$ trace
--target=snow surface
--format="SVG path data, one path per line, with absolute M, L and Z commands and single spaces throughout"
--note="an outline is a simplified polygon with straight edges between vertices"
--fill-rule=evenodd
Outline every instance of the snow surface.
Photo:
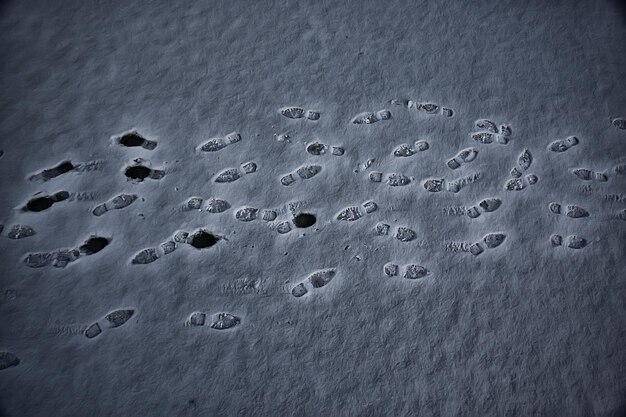
M 110 2 L 109 1 L 7 1 L 0 6 L 2 73 L 0 140 L 0 270 L 0 415 L 20 416 L 615 416 L 626 407 L 626 188 L 626 88 L 626 15 L 618 2 L 594 1 L 343 2 L 315 1 Z M 491 128 L 482 118 L 511 128 L 511 136 L 471 135 Z M 144 181 L 128 179 L 123 173 L 135 164 L 147 167 Z M 293 215 L 314 214 L 315 225 L 296 228 Z M 53 178 L 48 170 L 70 160 L 73 168 Z M 502 204 L 488 212 L 478 203 L 497 198 Z M 199 250 L 184 241 L 213 244 Z M 106 238 L 81 247 L 92 236 Z M 142 138 L 121 139 L 133 131 Z

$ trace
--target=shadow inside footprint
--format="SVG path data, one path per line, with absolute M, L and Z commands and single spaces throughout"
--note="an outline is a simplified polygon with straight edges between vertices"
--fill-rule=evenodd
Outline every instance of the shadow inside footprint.
M 38 212 L 43 211 L 51 207 L 54 203 L 58 202 L 63 201 L 69 198 L 69 193 L 65 191 L 61 191 L 49 196 L 39 197 L 29 200 L 25 206 L 25 210 L 33 212 Z
M 127 147 L 141 147 L 148 150 L 154 150 L 158 144 L 156 142 L 146 139 L 140 135 L 136 132 L 131 132 L 124 135 L 117 139 L 117 142 L 121 145 Z
M 315 224 L 316 223 L 316 219 L 315 215 L 308 213 L 301 213 L 297 215 L 293 218 L 293 222 L 296 227 L 301 228 L 307 228 Z
M 125 173 L 126 177 L 137 180 L 143 180 L 149 176 L 152 170 L 144 166 L 138 165 L 139 166 L 134 166 L 126 168 Z
M 29 177 L 29 180 L 33 181 L 37 181 L 44 182 L 50 180 L 73 170 L 77 167 L 70 162 L 72 161 L 63 161 L 53 168 L 45 169 L 39 173 Z
M 91 255 L 96 253 L 100 251 L 110 243 L 110 239 L 102 237 L 96 236 L 91 236 L 84 244 L 79 247 L 80 252 L 86 255 Z
M 214 245 L 218 242 L 219 238 L 216 236 L 204 230 L 200 230 L 187 238 L 187 243 L 196 248 L 201 249 L 210 247 Z

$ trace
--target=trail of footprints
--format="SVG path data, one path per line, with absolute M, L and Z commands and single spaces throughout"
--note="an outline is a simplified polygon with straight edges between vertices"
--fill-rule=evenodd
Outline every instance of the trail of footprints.
M 82 256 L 91 256 L 101 251 L 110 243 L 111 239 L 106 237 L 92 235 L 81 245 L 77 248 L 67 249 L 58 249 L 48 252 L 37 252 L 27 254 L 23 261 L 28 267 L 35 268 L 41 268 L 51 265 L 57 268 L 64 268 L 69 264 L 76 261 Z
M 132 257 L 130 264 L 149 264 L 173 252 L 183 244 L 199 250 L 213 247 L 223 238 L 203 227 L 191 233 L 180 230 L 157 246 L 142 249 Z M 110 244 L 112 238 L 92 235 L 76 248 L 29 253 L 22 259 L 25 265 L 32 268 L 52 267 L 63 268 L 82 257 L 94 255 Z M 291 210 L 291 219 L 282 220 L 276 210 L 243 206 L 233 210 L 235 220 L 247 223 L 262 220 L 281 235 L 294 229 L 312 227 L 317 221 L 315 213 Z M 512 132 L 511 125 L 495 123 L 487 118 L 474 121 L 475 131 L 469 134 L 472 140 L 483 145 L 495 143 L 508 145 Z M 28 176 L 30 182 L 45 183 L 71 172 L 87 172 L 100 169 L 104 161 L 91 161 L 80 163 L 65 160 Z M 538 175 L 528 172 L 534 161 L 529 149 L 523 149 L 504 186 L 506 191 L 520 191 L 538 182 Z M 291 295 L 296 298 L 314 295 L 332 282 L 337 273 L 336 267 L 314 271 L 291 288 Z M 89 339 L 97 338 L 104 332 L 124 326 L 135 314 L 135 308 L 121 308 L 110 312 L 87 327 L 83 334 Z M 231 329 L 241 323 L 241 318 L 228 312 L 208 313 L 196 311 L 189 316 L 185 324 L 194 327 L 206 326 L 218 330 Z M 426 178 L 419 183 L 426 192 L 435 193 L 445 191 L 455 193 L 482 177 L 479 172 L 453 180 L 442 178 Z M 134 184 L 149 180 L 162 180 L 166 174 L 165 170 L 153 168 L 140 157 L 123 168 L 123 175 Z M 48 194 L 41 193 L 27 201 L 21 210 L 33 213 L 45 211 L 55 205 L 72 199 L 72 193 L 63 190 Z M 196 210 L 218 215 L 232 208 L 228 201 L 215 197 L 204 198 L 193 196 L 182 203 L 182 211 Z M 145 137 L 136 130 L 130 130 L 111 137 L 114 145 L 154 152 L 158 142 Z M 431 276 L 431 271 L 419 264 L 400 265 L 390 262 L 383 266 L 384 276 L 416 280 Z M 96 205 L 90 213 L 99 218 L 110 211 L 126 209 L 140 197 L 134 192 L 124 192 Z M 235 131 L 222 136 L 215 136 L 197 146 L 196 150 L 209 156 L 242 141 L 241 133 Z M 420 114 L 453 117 L 454 110 L 433 103 L 394 99 L 389 103 L 412 109 Z M 279 178 L 281 185 L 288 186 L 311 179 L 322 171 L 322 164 L 304 164 Z M 368 200 L 361 204 L 345 207 L 335 214 L 335 220 L 349 222 L 358 220 L 377 210 L 378 206 L 374 201 Z M 418 233 L 406 226 L 393 226 L 383 221 L 374 224 L 375 235 L 392 236 L 400 242 L 410 242 L 416 239 Z M 494 250 L 505 242 L 507 235 L 503 232 L 491 232 L 469 246 L 469 252 L 475 256 Z M 257 162 L 243 162 L 238 168 L 224 168 L 212 180 L 216 183 L 231 183 L 258 170 Z M 370 171 L 368 177 L 371 182 L 379 183 L 383 182 L 392 187 L 405 187 L 415 182 L 414 178 L 397 172 Z M 547 206 L 552 215 L 583 220 L 591 215 L 587 210 L 577 205 L 552 202 Z M 496 211 L 503 204 L 499 197 L 486 197 L 467 209 L 466 214 L 471 220 Z M 305 145 L 306 154 L 317 157 L 328 155 L 335 157 L 343 156 L 347 150 L 341 145 L 330 145 L 314 140 Z M 364 125 L 392 120 L 391 110 L 384 109 L 359 113 L 349 121 L 354 125 Z M 395 158 L 407 158 L 428 150 L 431 146 L 427 140 L 418 140 L 411 144 L 405 143 L 395 146 L 391 154 Z M 586 239 L 578 235 L 563 236 L 554 233 L 548 238 L 551 246 L 579 250 L 588 244 Z M 317 121 L 321 116 L 320 112 L 297 106 L 279 108 L 279 113 L 287 119 Z M 480 152 L 475 147 L 466 147 L 444 162 L 451 171 L 474 161 Z M 15 240 L 36 236 L 35 230 L 27 224 L 17 223 L 4 230 L 4 225 L 0 223 L 0 234 Z M 580 167 L 571 169 L 571 173 L 581 181 L 607 182 L 609 178 L 606 172 Z M 556 153 L 563 153 L 580 144 L 576 135 L 550 142 L 546 150 Z M 0 371 L 20 365 L 20 359 L 12 353 L 4 351 L 0 353 Z M 619 130 L 626 130 L 626 120 L 620 117 L 612 120 L 612 125 Z M 620 164 L 611 169 L 616 176 L 626 175 L 626 164 Z M 616 217 L 626 221 L 626 209 L 621 209 Z M 371 157 L 362 166 L 368 170 L 375 160 Z
M 180 230 L 176 232 L 168 239 L 159 244 L 158 247 L 151 247 L 142 249 L 133 256 L 131 260 L 131 264 L 136 265 L 143 265 L 151 263 L 173 252 L 182 244 L 186 244 L 197 249 L 204 249 L 212 247 L 223 238 L 205 229 L 199 229 L 191 233 Z

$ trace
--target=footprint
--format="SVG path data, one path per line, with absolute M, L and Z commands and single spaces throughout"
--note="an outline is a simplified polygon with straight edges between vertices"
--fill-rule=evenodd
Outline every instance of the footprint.
M 397 264 L 391 263 L 386 263 L 383 267 L 383 272 L 386 276 L 390 277 L 394 277 L 398 275 L 399 271 L 399 267 Z
M 203 229 L 201 229 L 187 236 L 186 243 L 197 249 L 202 249 L 211 247 L 215 245 L 221 238 L 208 231 Z
M 622 163 L 624 164 L 619 164 L 614 167 L 613 170 L 614 173 L 619 176 L 623 176 L 626 175 L 626 163 Z
M 2 370 L 19 365 L 20 361 L 20 359 L 15 355 L 9 352 L 3 351 L 1 352 L 0 353 L 0 370 Z
M 481 214 L 481 212 L 486 212 L 484 213 L 496 211 L 501 205 L 502 201 L 498 198 L 485 198 L 478 203 L 478 205 L 471 206 L 466 212 L 469 217 L 473 219 L 479 217 Z
M 241 178 L 245 175 L 250 174 L 256 172 L 258 167 L 255 162 L 250 161 L 245 163 L 241 164 L 240 168 L 228 168 L 222 171 L 215 176 L 214 181 L 216 183 L 231 183 Z
M 475 121 L 475 127 L 482 130 L 497 134 L 499 131 L 496 124 L 492 121 L 487 119 L 480 119 Z
M 220 330 L 224 330 L 229 329 L 237 325 L 241 322 L 241 319 L 238 317 L 229 313 L 221 312 L 222 313 L 217 313 L 213 315 L 209 326 L 213 329 Z
M 240 221 L 245 222 L 249 222 L 257 219 L 258 215 L 259 209 L 252 207 L 243 207 L 238 209 L 237 209 L 234 214 L 235 218 Z
M 100 335 L 105 330 L 120 327 L 130 320 L 130 318 L 134 315 L 135 311 L 134 309 L 126 308 L 113 311 L 104 316 L 104 318 L 88 326 L 84 333 L 84 334 L 88 339 L 92 339 Z
M 532 156 L 529 150 L 528 149 L 524 149 L 520 155 L 518 157 L 518 163 L 519 171 L 521 172 L 520 175 L 531 167 L 533 160 Z
M 404 272 L 402 275 L 403 278 L 412 280 L 419 279 L 423 278 L 430 275 L 430 271 L 424 267 L 416 264 L 409 264 L 404 267 Z
M 446 164 L 449 168 L 454 170 L 460 167 L 462 164 L 472 162 L 476 158 L 478 154 L 478 150 L 474 148 L 466 148 L 457 153 L 454 157 L 449 159 Z
M 136 182 L 141 182 L 147 178 L 155 180 L 161 180 L 165 175 L 165 171 L 156 169 L 152 169 L 140 164 L 136 164 L 125 168 L 124 174 L 129 180 L 133 180 Z
M 372 201 L 366 201 L 361 205 L 362 209 L 358 206 L 350 206 L 343 209 L 338 213 L 336 214 L 335 218 L 338 220 L 351 222 L 359 219 L 364 216 L 364 213 L 369 214 L 377 210 L 378 208 L 377 204 Z
M 579 140 L 576 136 L 571 136 L 563 140 L 556 140 L 550 143 L 548 147 L 548 150 L 559 153 L 567 151 L 570 148 L 579 144 Z
M 512 128 L 508 125 L 501 125 L 499 129 L 493 121 L 486 119 L 480 119 L 475 121 L 474 126 L 481 131 L 472 133 L 470 135 L 472 139 L 482 144 L 490 144 L 495 142 L 501 144 L 508 144 L 508 138 L 512 133 Z
M 94 254 L 100 251 L 110 243 L 112 239 L 93 235 L 77 248 L 71 249 L 58 249 L 51 252 L 28 253 L 24 259 L 26 266 L 33 268 L 41 268 L 51 264 L 53 267 L 62 268 L 75 261 L 82 255 L 89 256 Z
M 484 236 L 482 240 L 471 245 L 470 246 L 469 250 L 472 255 L 477 256 L 484 252 L 485 248 L 490 250 L 495 248 L 499 246 L 503 243 L 506 238 L 506 234 L 497 232 L 498 233 L 490 233 Z
M 198 147 L 198 150 L 202 152 L 215 152 L 225 148 L 228 146 L 241 141 L 241 135 L 237 132 L 232 132 L 223 137 L 218 137 L 212 138 Z
M 587 244 L 586 239 L 576 235 L 571 235 L 567 237 L 566 247 L 573 249 L 580 249 L 584 248 Z M 562 246 L 563 244 L 563 240 L 562 236 L 557 234 L 550 235 L 550 242 L 553 247 Z
M 369 173 L 368 177 L 371 182 L 379 183 L 382 182 L 383 174 L 382 172 L 374 171 L 373 171 Z
M 626 119 L 620 117 L 612 120 L 612 125 L 617 128 L 621 130 L 625 130 L 626 128 Z
M 428 102 L 420 103 L 415 102 L 411 100 L 408 100 L 407 105 L 408 109 L 414 108 L 418 111 L 431 115 L 442 115 L 449 118 L 454 116 L 454 110 L 447 107 L 443 107 L 433 103 Z
M 375 112 L 363 112 L 358 114 L 351 119 L 351 123 L 361 125 L 368 124 L 372 124 L 382 120 L 389 120 L 392 118 L 391 111 L 385 109 Z
M 309 291 L 318 289 L 323 287 L 329 284 L 336 275 L 336 270 L 333 268 L 328 268 L 330 269 L 319 270 L 312 273 L 302 282 L 293 287 L 291 292 L 293 296 L 298 298 L 303 296 L 309 292 Z
M 79 248 L 80 253 L 89 256 L 99 252 L 103 249 L 110 243 L 111 239 L 95 235 L 91 235 Z
M 153 262 L 160 258 L 156 248 L 145 248 L 135 254 L 131 261 L 131 264 L 148 264 Z
M 539 179 L 537 175 L 533 174 L 529 174 L 524 178 L 521 177 L 517 178 L 510 178 L 505 182 L 504 189 L 508 191 L 521 191 L 526 189 L 527 185 L 535 185 Z M 515 170 L 516 168 L 512 169 Z
M 152 263 L 159 259 L 163 256 L 171 253 L 177 249 L 179 243 L 185 243 L 197 249 L 204 249 L 214 246 L 222 238 L 204 229 L 199 229 L 193 233 L 189 233 L 184 231 L 177 231 L 172 238 L 161 243 L 158 248 L 154 247 L 145 248 L 136 253 L 131 260 L 131 264 L 139 265 Z
M 297 228 L 308 228 L 316 224 L 317 218 L 314 213 L 298 211 L 294 209 L 290 209 L 292 215 L 291 219 L 283 221 L 270 225 L 271 228 L 281 234 L 286 234 Z M 271 222 L 277 218 L 277 213 L 273 210 L 264 210 L 261 215 L 263 220 Z
M 115 196 L 109 200 L 96 206 L 91 212 L 96 216 L 101 216 L 107 212 L 111 210 L 117 210 L 125 208 L 132 204 L 139 197 L 134 194 L 126 194 L 122 193 Z
M 411 183 L 411 179 L 408 177 L 402 174 L 396 173 L 391 173 L 386 176 L 385 182 L 390 186 L 395 187 L 405 186 Z M 370 179 L 372 178 L 370 173 Z
M 282 176 L 280 179 L 281 184 L 285 186 L 289 186 L 300 180 L 307 180 L 312 178 L 318 174 L 322 171 L 322 166 L 318 165 L 302 165 L 293 172 Z
M 216 214 L 221 213 L 229 209 L 231 206 L 229 202 L 225 200 L 213 197 L 210 197 L 205 203 L 204 210 L 212 214 Z
M 415 240 L 417 237 L 417 233 L 409 227 L 405 226 L 398 226 L 394 228 L 393 234 L 396 239 L 402 242 L 409 242 Z M 382 222 L 378 222 L 374 227 L 375 233 L 378 235 L 388 235 L 391 230 L 391 226 L 388 224 Z
M 262 209 L 260 213 L 260 216 L 261 220 L 268 222 L 274 221 L 278 216 L 278 214 L 275 210 L 269 209 Z
M 29 177 L 29 181 L 40 182 L 45 182 L 50 180 L 73 170 L 77 167 L 70 162 L 72 161 L 63 161 L 57 165 L 52 168 L 42 170 L 42 171 Z
M 398 226 L 395 230 L 395 238 L 398 240 L 402 242 L 408 242 L 412 241 L 416 239 L 417 235 L 415 231 L 405 226 Z
M 406 279 L 414 280 L 423 278 L 432 274 L 429 270 L 422 266 L 417 264 L 410 264 L 406 265 L 401 268 L 396 264 L 392 263 L 388 263 L 383 266 L 383 272 L 386 276 L 390 277 L 394 277 L 399 275 L 402 269 L 402 277 Z
M 298 228 L 307 228 L 313 226 L 316 222 L 316 217 L 314 214 L 310 213 L 299 213 L 294 216 L 293 220 L 293 224 Z
M 60 191 L 48 196 L 38 197 L 32 199 L 28 201 L 24 208 L 25 211 L 36 212 L 40 212 L 50 208 L 54 204 L 66 200 L 70 197 L 70 193 L 66 191 Z
M 435 193 L 443 191 L 446 183 L 446 180 L 443 178 L 438 179 L 434 178 L 432 178 L 424 181 L 422 185 L 423 185 L 424 189 L 428 191 L 429 192 Z
M 340 146 L 330 146 L 320 143 L 318 141 L 307 144 L 306 149 L 307 153 L 316 156 L 320 156 L 326 154 L 327 150 L 331 147 L 331 154 L 334 156 L 341 156 L 345 154 L 345 149 Z
M 375 233 L 378 235 L 388 235 L 391 227 L 390 225 L 385 223 L 379 222 L 374 227 Z
M 122 146 L 127 147 L 141 147 L 147 150 L 153 150 L 157 147 L 157 142 L 147 139 L 143 137 L 136 131 L 130 131 L 121 135 L 120 135 L 113 138 L 116 143 Z
M 575 205 L 566 205 L 566 215 L 571 218 L 582 218 L 589 217 L 589 212 L 583 208 L 579 206 Z M 554 214 L 562 214 L 563 208 L 561 204 L 556 202 L 551 202 L 548 206 L 550 211 Z
M 318 111 L 310 110 L 306 110 L 300 107 L 290 106 L 279 109 L 280 114 L 290 119 L 298 119 L 305 118 L 309 120 L 315 121 L 320 119 L 320 114 Z
M 225 200 L 213 197 L 211 197 L 205 201 L 202 197 L 189 197 L 182 205 L 182 211 L 190 211 L 195 210 L 202 211 L 206 211 L 212 214 L 218 214 L 228 210 L 231 206 L 229 202 Z
M 8 230 L 7 237 L 11 239 L 21 239 L 26 238 L 32 236 L 36 234 L 35 230 L 31 226 L 22 224 L 15 224 Z M 0 227 L 0 233 L 2 230 Z
M 432 178 L 424 180 L 422 184 L 423 188 L 427 191 L 433 193 L 444 191 L 444 190 L 453 193 L 457 193 L 468 185 L 477 181 L 481 178 L 481 174 L 478 172 L 456 179 L 457 180 L 448 181 L 444 178 Z
M 430 145 L 426 140 L 419 140 L 414 143 L 414 147 L 412 147 L 408 144 L 403 144 L 399 145 L 394 149 L 393 154 L 396 157 L 409 157 L 415 155 L 416 153 L 425 151 L 429 149 Z
M 471 138 L 475 141 L 484 144 L 498 143 L 504 145 L 508 143 L 508 140 L 506 136 L 496 134 L 488 132 L 475 132 L 471 134 Z
M 575 176 L 584 181 L 590 181 L 607 182 L 609 177 L 605 174 L 600 172 L 596 172 L 589 169 L 583 168 L 572 169 L 572 172 Z
M 225 330 L 233 327 L 237 325 L 241 322 L 240 318 L 234 315 L 229 313 L 221 312 L 212 315 L 210 321 L 209 327 L 214 329 L 221 330 Z M 189 317 L 186 323 L 186 325 L 194 327 L 198 327 L 203 326 L 207 323 L 207 314 L 203 312 L 193 312 Z

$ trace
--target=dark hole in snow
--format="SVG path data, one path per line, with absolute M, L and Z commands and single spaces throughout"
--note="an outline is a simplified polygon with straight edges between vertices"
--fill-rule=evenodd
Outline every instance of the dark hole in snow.
M 81 252 L 85 253 L 87 255 L 91 255 L 96 253 L 100 251 L 109 244 L 109 239 L 102 237 L 92 236 L 79 248 Z
M 68 172 L 76 168 L 75 167 L 70 161 L 65 161 L 61 163 L 56 167 L 52 169 L 55 170 L 58 175 Z
M 144 166 L 139 165 L 137 166 L 127 167 L 125 171 L 125 175 L 129 178 L 134 179 L 138 179 L 142 180 L 146 178 L 150 175 L 151 170 L 148 168 Z
M 131 133 L 125 135 L 120 138 L 119 143 L 124 146 L 129 147 L 135 147 L 142 146 L 145 140 L 145 139 L 135 133 Z
M 39 212 L 47 209 L 52 206 L 55 201 L 49 197 L 41 197 L 32 199 L 26 204 L 26 208 L 28 211 Z
M 293 220 L 294 225 L 299 228 L 306 228 L 311 226 L 316 223 L 316 218 L 313 214 L 307 213 L 301 213 L 297 215 L 296 215 Z
M 205 231 L 198 231 L 188 238 L 188 243 L 194 247 L 198 249 L 207 248 L 212 246 L 216 244 L 219 239 L 214 235 Z

